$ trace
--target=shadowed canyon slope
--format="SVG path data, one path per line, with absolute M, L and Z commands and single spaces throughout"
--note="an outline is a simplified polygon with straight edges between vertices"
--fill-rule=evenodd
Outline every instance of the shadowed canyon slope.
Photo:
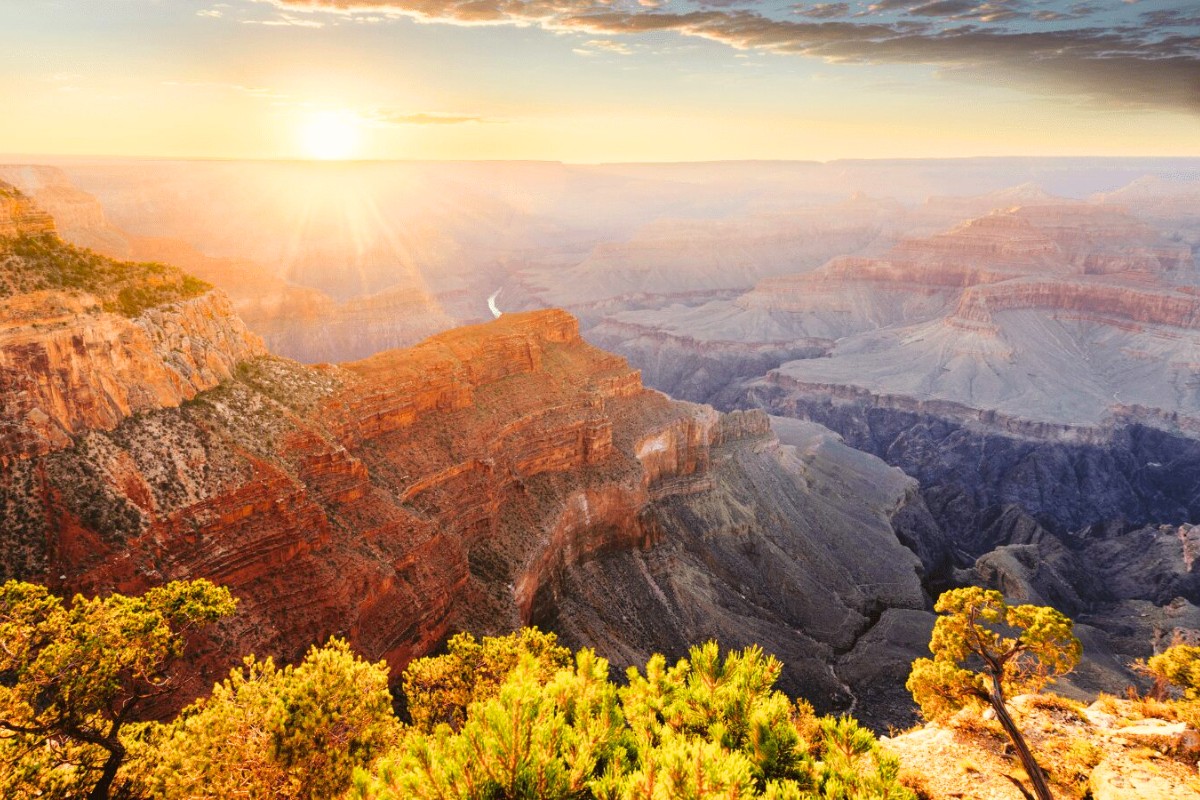
M 1189 230 L 1180 217 L 1196 195 L 1181 193 L 1153 207 L 1149 222 L 1108 203 L 1065 202 L 1022 191 L 1022 199 L 1036 203 L 993 212 L 934 235 L 904 239 L 880 257 L 841 257 L 807 273 L 764 280 L 754 290 L 731 300 L 616 313 L 590 331 L 592 340 L 629 356 L 657 387 L 726 408 L 753 407 L 822 424 L 840 433 L 848 445 L 877 455 L 921 481 L 921 495 L 945 537 L 946 550 L 923 554 L 934 587 L 973 582 L 1002 589 L 1012 597 L 1053 604 L 1081 620 L 1090 660 L 1075 678 L 1080 685 L 1100 686 L 1122 658 L 1147 653 L 1200 623 L 1192 527 L 1200 517 L 1200 304 Z
M 648 390 L 624 360 L 583 343 L 574 318 L 558 310 L 505 316 L 493 323 L 449 331 L 414 347 L 343 365 L 314 368 L 266 355 L 214 291 L 137 310 L 130 318 L 104 308 L 104 298 L 65 288 L 10 295 L 25 311 L 5 329 L 0 351 L 20 365 L 4 372 L 4 422 L 30 432 L 22 438 L 7 437 L 0 483 L 0 539 L 5 575 L 46 581 L 60 591 L 136 591 L 164 580 L 203 576 L 228 585 L 243 600 L 239 614 L 204 642 L 200 676 L 211 680 L 247 651 L 295 659 L 314 641 L 345 634 L 366 654 L 400 666 L 460 628 L 492 633 L 532 622 L 552 626 L 574 645 L 592 644 L 621 665 L 714 636 L 732 647 L 758 642 L 789 664 L 784 683 L 832 708 L 850 704 L 859 685 L 863 710 L 885 721 L 908 718 L 903 694 L 879 665 L 916 655 L 880 632 L 900 627 L 928 632 L 919 559 L 898 539 L 897 528 L 931 526 L 911 480 L 878 460 L 843 447 L 817 427 L 786 421 L 777 437 L 763 412 L 722 414 Z M 127 265 L 129 276 L 154 266 Z M 23 269 L 10 254 L 6 272 Z

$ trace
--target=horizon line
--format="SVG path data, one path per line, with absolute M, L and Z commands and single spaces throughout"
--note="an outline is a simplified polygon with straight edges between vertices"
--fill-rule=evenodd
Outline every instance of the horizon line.
M 527 164 L 592 167 L 655 166 L 687 166 L 736 164 L 823 165 L 860 162 L 888 163 L 901 162 L 1030 161 L 1200 161 L 1200 154 L 1192 155 L 1017 155 L 840 157 L 831 159 L 779 158 L 737 158 L 666 161 L 658 160 L 575 161 L 527 158 L 498 159 L 478 158 L 441 159 L 433 158 L 313 159 L 297 158 L 174 156 L 24 153 L 0 153 L 0 164 L 37 166 L 36 160 L 61 161 L 99 161 L 281 164 L 341 166 L 381 164 Z

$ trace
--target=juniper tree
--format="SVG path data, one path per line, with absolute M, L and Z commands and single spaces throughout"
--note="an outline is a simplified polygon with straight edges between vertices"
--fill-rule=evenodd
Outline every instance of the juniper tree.
M 915 660 L 906 685 L 928 720 L 944 719 L 971 702 L 990 705 L 1014 747 L 1039 800 L 1053 800 L 1046 777 L 1007 708 L 1008 696 L 1038 690 L 1075 667 L 1081 655 L 1081 644 L 1073 633 L 1073 622 L 1053 608 L 1029 605 L 1009 606 L 1000 592 L 971 587 L 943 592 L 934 608 L 942 615 L 936 621 L 929 646 L 934 658 Z M 1028 791 L 1014 776 L 1007 776 L 1027 797 Z
M 120 734 L 152 700 L 173 689 L 175 661 L 183 654 L 188 632 L 232 613 L 237 603 L 228 590 L 203 580 L 167 583 L 136 598 L 118 594 L 90 599 L 77 594 L 68 605 L 41 585 L 9 580 L 0 587 L 0 748 L 3 754 L 0 787 L 12 795 L 108 798 L 128 749 Z
M 1161 653 L 1151 657 L 1145 665 L 1145 669 L 1160 682 L 1171 684 L 1182 690 L 1185 699 L 1191 701 L 1200 700 L 1200 647 L 1188 645 L 1177 642 Z

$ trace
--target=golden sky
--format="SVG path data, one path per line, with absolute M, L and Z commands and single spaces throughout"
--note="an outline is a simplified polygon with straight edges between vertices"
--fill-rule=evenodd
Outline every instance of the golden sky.
M 208 158 L 539 159 L 576 162 L 1056 155 L 1200 155 L 1200 14 L 1192 0 L 1120 0 L 1086 3 L 1043 0 L 883 0 L 873 3 L 739 2 L 735 0 L 230 0 L 216 3 L 173 0 L 27 0 L 0 4 L 0 108 L 0 153 Z

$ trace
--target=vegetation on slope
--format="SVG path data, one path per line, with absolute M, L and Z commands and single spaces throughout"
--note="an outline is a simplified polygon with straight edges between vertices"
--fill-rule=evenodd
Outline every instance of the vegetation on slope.
M 170 583 L 134 598 L 116 594 L 103 598 L 75 597 L 68 606 L 40 585 L 11 581 L 0 586 L 0 788 L 4 797 L 74 797 L 107 798 L 128 753 L 127 729 L 148 701 L 162 693 L 173 679 L 171 668 L 183 652 L 187 631 L 232 613 L 236 604 L 228 590 L 202 580 Z
M 611 679 L 608 662 L 586 649 L 571 654 L 552 634 L 530 629 L 482 641 L 463 633 L 450 640 L 446 654 L 414 660 L 402 677 L 406 722 L 394 713 L 387 666 L 362 660 L 340 639 L 312 649 L 299 665 L 281 667 L 249 657 L 208 695 L 166 722 L 132 722 L 135 708 L 169 683 L 192 630 L 232 612 L 235 603 L 227 591 L 202 581 L 170 583 L 138 597 L 74 598 L 68 605 L 37 585 L 11 581 L 0 587 L 0 793 L 10 798 L 297 798 L 485 800 L 674 800 L 680 798 L 803 800 L 912 800 L 942 796 L 928 787 L 950 752 L 934 727 L 883 746 L 851 717 L 817 718 L 805 700 L 794 701 L 774 689 L 782 664 L 756 647 L 722 653 L 715 643 L 700 645 L 673 666 L 657 654 L 641 669 L 631 668 L 620 686 Z M 992 746 L 1013 731 L 975 712 L 985 704 L 996 710 L 994 686 L 1034 688 L 1079 656 L 1069 621 L 1049 609 L 1005 605 L 1002 596 L 980 590 L 958 590 L 938 605 L 945 615 L 932 645 L 935 658 L 914 668 L 914 694 L 932 717 L 958 706 L 953 724 L 975 731 L 966 742 L 995 775 L 1009 774 L 1003 749 Z M 1095 730 L 1094 710 L 1055 696 L 1024 696 L 1013 704 L 1001 693 L 999 703 L 1013 706 L 1014 725 L 1041 719 L 1032 743 L 1046 756 L 1051 783 L 1078 798 L 1086 793 L 1091 771 L 1115 768 L 1091 739 L 1046 746 L 1045 732 Z M 1189 693 L 1177 703 L 1152 702 L 1183 715 L 1197 704 L 1199 649 L 1178 647 L 1151 661 L 1147 668 Z M 929 774 L 903 770 L 893 748 L 915 762 L 934 760 Z M 1195 764 L 1166 769 L 1178 786 Z M 959 757 L 963 771 L 980 769 Z
M 42 290 L 77 290 L 98 296 L 105 311 L 133 317 L 152 307 L 197 296 L 211 289 L 210 285 L 174 267 L 158 263 L 117 261 L 65 243 L 52 233 L 43 233 L 0 238 L 0 297 Z
M 410 725 L 393 714 L 386 665 L 364 662 L 339 640 L 312 649 L 300 665 L 281 669 L 250 657 L 212 692 L 170 721 L 131 724 L 122 711 L 170 678 L 169 661 L 181 654 L 187 629 L 230 612 L 229 593 L 204 581 L 172 583 L 139 597 L 75 598 L 69 607 L 37 585 L 9 581 L 0 608 L 0 788 L 11 798 L 368 798 L 610 799 L 625 798 L 916 798 L 898 781 L 899 762 L 881 750 L 874 736 L 851 719 L 816 718 L 807 702 L 794 702 L 773 688 L 782 664 L 756 647 L 722 654 L 714 642 L 695 648 L 674 666 L 656 655 L 621 688 L 610 680 L 608 663 L 588 649 L 571 654 L 552 635 L 532 629 L 478 641 L 466 634 L 454 638 L 446 655 L 416 660 L 404 674 Z

